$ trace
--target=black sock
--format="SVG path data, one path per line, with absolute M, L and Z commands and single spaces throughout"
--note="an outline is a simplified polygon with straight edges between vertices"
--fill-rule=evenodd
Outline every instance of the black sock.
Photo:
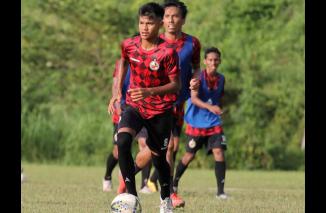
M 141 188 L 143 188 L 146 184 L 150 174 L 150 171 L 152 163 L 150 161 L 142 170 L 142 179 Z
M 118 159 L 114 158 L 113 154 L 112 153 L 108 156 L 106 164 L 106 170 L 104 178 L 106 180 L 111 180 L 112 178 L 112 172 L 114 168 L 117 164 L 118 163 Z
M 125 181 L 126 187 L 129 193 L 134 195 L 137 196 L 135 180 L 135 176 L 134 172 L 135 170 L 132 156 L 131 151 L 131 147 L 133 139 L 131 134 L 124 132 L 120 132 L 122 133 L 118 133 L 118 141 L 117 139 L 119 157 L 118 159 L 121 172 L 122 175 Z
M 174 193 L 173 184 L 173 176 L 170 176 L 170 194 L 173 194 Z
M 170 167 L 167 161 L 166 160 L 166 154 L 162 152 L 161 156 L 158 156 L 152 155 L 152 161 L 154 165 L 158 172 L 158 179 L 160 184 L 161 190 L 161 199 L 163 200 L 168 197 L 170 196 Z
M 150 178 L 151 182 L 152 182 L 156 183 L 158 179 L 158 173 L 156 168 L 155 168 Z
M 139 173 L 138 172 L 142 170 L 142 169 L 138 167 L 136 163 L 134 163 L 135 173 L 135 175 Z
M 187 169 L 188 165 L 184 165 L 181 160 L 180 160 L 177 166 L 175 176 L 173 183 L 173 187 L 177 188 L 178 187 L 178 183 L 181 177 L 185 171 Z M 176 191 L 175 189 L 174 191 Z
M 215 173 L 217 184 L 217 189 L 218 187 L 217 194 L 218 195 L 223 194 L 224 192 L 224 183 L 225 179 L 226 165 L 225 161 L 215 161 Z

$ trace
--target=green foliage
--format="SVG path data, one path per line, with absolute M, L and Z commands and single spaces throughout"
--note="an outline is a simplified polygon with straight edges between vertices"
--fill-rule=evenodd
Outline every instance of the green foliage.
M 137 30 L 137 8 L 146 1 L 141 0 L 133 1 L 114 1 L 100 0 L 95 2 L 83 0 L 32 0 L 22 3 L 22 158 L 28 161 L 55 161 L 68 164 L 103 164 L 105 158 L 112 147 L 112 124 L 106 113 L 107 100 L 111 93 L 112 72 L 116 58 L 120 55 L 119 45 L 123 38 L 130 36 Z M 209 0 L 197 1 L 185 1 L 189 10 L 184 31 L 199 38 L 203 49 L 209 46 L 217 46 L 222 52 L 222 62 L 220 70 L 226 77 L 225 100 L 224 129 L 228 142 L 227 160 L 228 168 L 247 169 L 304 169 L 304 153 L 299 147 L 304 128 L 305 91 L 304 80 L 304 41 L 305 37 L 304 2 L 299 0 L 277 0 L 273 1 L 263 0 L 219 0 L 211 4 Z M 199 152 L 191 167 L 214 167 L 212 156 L 205 156 L 204 152 Z M 183 155 L 186 139 L 182 135 L 178 160 Z

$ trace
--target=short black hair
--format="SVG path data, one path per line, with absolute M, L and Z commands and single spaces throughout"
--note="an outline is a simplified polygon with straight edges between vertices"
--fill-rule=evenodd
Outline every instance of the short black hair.
M 188 11 L 186 6 L 183 2 L 176 0 L 165 0 L 163 4 L 163 8 L 166 9 L 167 7 L 171 7 L 172 6 L 176 7 L 180 9 L 182 18 L 185 19 L 187 15 Z
M 164 11 L 163 7 L 157 3 L 153 2 L 150 2 L 145 4 L 140 7 L 138 13 L 139 17 L 142 16 L 147 16 L 153 19 L 157 18 L 162 19 L 163 19 Z
M 218 54 L 221 59 L 221 52 L 218 48 L 214 47 L 210 47 L 205 49 L 205 50 L 204 56 L 205 60 L 208 54 L 213 52 L 214 53 Z

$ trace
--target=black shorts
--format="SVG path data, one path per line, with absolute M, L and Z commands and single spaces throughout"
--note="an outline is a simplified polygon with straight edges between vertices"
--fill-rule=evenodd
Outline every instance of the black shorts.
M 206 148 L 206 154 L 211 154 L 213 148 L 222 148 L 223 150 L 227 150 L 227 145 L 225 137 L 223 131 L 222 133 L 209 136 L 193 136 L 187 135 L 186 151 L 190 153 L 195 153 L 200 149 L 201 149 L 204 144 Z
M 137 140 L 137 142 L 139 138 L 143 138 L 147 139 L 148 137 L 147 129 L 144 127 L 139 131 L 141 132 L 137 132 L 139 133 L 135 136 L 135 140 Z
M 125 127 L 131 128 L 135 131 L 137 135 L 144 126 L 147 130 L 148 138 L 146 141 L 147 146 L 154 152 L 160 155 L 162 154 L 166 154 L 167 149 L 171 133 L 172 125 L 172 114 L 170 109 L 149 119 L 142 118 L 137 109 L 127 105 L 125 109 L 122 113 L 121 118 L 118 129 Z

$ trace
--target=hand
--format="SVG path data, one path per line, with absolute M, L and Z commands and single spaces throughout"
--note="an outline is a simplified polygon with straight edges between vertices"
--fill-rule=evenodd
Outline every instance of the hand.
M 132 100 L 133 101 L 135 102 L 143 99 L 151 95 L 150 89 L 148 88 L 135 88 L 133 89 L 129 89 L 128 92 L 129 93 Z
M 198 90 L 200 83 L 199 79 L 197 78 L 192 78 L 190 82 L 190 86 L 189 89 L 192 90 Z
M 219 106 L 215 105 L 211 105 L 208 109 L 209 111 L 215 114 L 219 115 L 223 114 L 223 112 L 221 108 Z
M 108 109 L 107 109 L 109 114 L 113 114 L 115 109 L 117 108 L 120 109 L 120 107 L 121 95 L 118 94 L 114 96 L 110 99 L 108 107 Z

